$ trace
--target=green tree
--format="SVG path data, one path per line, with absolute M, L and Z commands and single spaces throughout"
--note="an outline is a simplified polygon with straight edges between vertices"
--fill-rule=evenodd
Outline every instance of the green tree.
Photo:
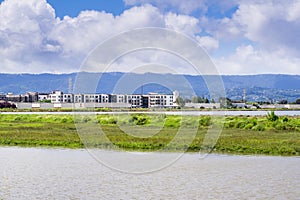
M 176 99 L 175 103 L 181 108 L 185 106 L 185 100 L 180 96 Z
M 287 104 L 289 102 L 286 100 L 283 100 L 279 101 L 279 104 Z
M 297 99 L 295 103 L 298 104 L 300 104 L 300 99 Z
M 203 103 L 204 101 L 204 99 L 203 98 L 198 96 L 194 96 L 193 98 L 192 96 L 192 103 Z
M 220 97 L 219 101 L 220 103 L 220 107 L 223 108 L 232 108 L 233 106 L 231 99 L 223 97 Z

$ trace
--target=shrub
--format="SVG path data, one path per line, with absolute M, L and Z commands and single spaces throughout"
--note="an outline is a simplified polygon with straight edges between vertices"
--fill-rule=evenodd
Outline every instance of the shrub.
M 282 123 L 279 123 L 275 125 L 275 129 L 280 130 L 286 130 L 287 129 L 286 125 Z
M 61 120 L 62 123 L 64 123 L 68 122 L 68 119 L 65 117 L 64 116 Z
M 149 116 L 140 114 L 141 115 L 133 115 L 130 120 L 130 122 L 132 122 L 136 125 L 145 125 L 149 123 L 150 121 L 150 120 Z
M 246 126 L 246 122 L 243 121 L 239 121 L 235 124 L 235 128 L 244 128 Z
M 199 121 L 199 125 L 202 126 L 209 126 L 211 123 L 211 117 L 209 116 L 203 116 L 205 117 L 200 117 Z
M 270 121 L 276 121 L 280 118 L 274 113 L 276 112 L 272 111 L 271 112 L 267 114 L 267 119 Z
M 22 118 L 20 116 L 16 116 L 14 119 L 14 121 L 20 121 Z
M 0 109 L 5 108 L 11 108 L 15 109 L 16 107 L 16 105 L 14 104 L 12 104 L 8 102 L 1 102 L 0 105 Z
M 245 129 L 252 129 L 255 125 L 251 123 L 247 124 L 244 128 Z
M 252 127 L 252 130 L 257 131 L 264 131 L 265 130 L 265 126 L 262 124 L 257 124 L 256 126 Z
M 100 124 L 104 125 L 105 124 L 117 124 L 117 120 L 113 117 L 109 116 L 101 118 L 100 119 Z
M 289 120 L 285 115 L 282 119 L 282 122 L 288 122 Z
M 166 126 L 164 127 L 173 127 L 178 128 L 181 124 L 181 118 L 177 117 L 168 117 L 166 120 L 164 125 Z
M 224 125 L 225 128 L 231 128 L 235 127 L 235 122 L 233 121 L 228 121 L 230 122 L 225 122 Z

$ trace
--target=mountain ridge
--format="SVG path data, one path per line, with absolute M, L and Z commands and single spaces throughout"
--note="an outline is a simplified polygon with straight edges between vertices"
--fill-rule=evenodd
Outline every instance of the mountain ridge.
M 253 101 L 265 101 L 285 99 L 290 101 L 294 101 L 300 97 L 300 75 L 274 74 L 259 74 L 255 75 L 221 75 L 224 84 L 227 96 L 233 99 L 242 99 L 244 90 L 246 90 L 248 100 Z M 127 83 L 136 81 L 139 82 L 149 82 L 156 80 L 151 84 L 145 85 L 142 87 L 137 85 L 134 91 L 138 93 L 142 91 L 145 93 L 150 92 L 169 92 L 175 88 L 177 90 L 184 96 L 188 96 L 189 94 L 184 84 L 179 84 L 178 80 L 187 80 L 192 86 L 195 91 L 196 95 L 208 97 L 209 95 L 207 87 L 205 83 L 205 77 L 217 76 L 219 75 L 205 75 L 201 76 L 197 75 L 160 74 L 154 73 L 149 73 L 141 74 L 116 72 L 100 73 L 80 72 L 94 77 L 101 75 L 101 79 L 95 92 L 100 93 L 114 93 L 116 90 L 115 86 L 122 80 L 127 80 Z M 64 92 L 68 92 L 69 84 L 69 79 L 72 79 L 72 85 L 73 87 L 78 73 L 54 74 L 49 73 L 35 74 L 26 73 L 22 74 L 12 74 L 0 73 L 0 93 L 7 93 L 11 92 L 17 94 L 22 94 L 30 91 L 45 92 L 51 92 L 55 90 L 60 90 Z M 169 88 L 155 83 L 160 82 L 161 79 L 171 87 Z M 127 93 L 133 91 L 117 91 L 121 93 Z

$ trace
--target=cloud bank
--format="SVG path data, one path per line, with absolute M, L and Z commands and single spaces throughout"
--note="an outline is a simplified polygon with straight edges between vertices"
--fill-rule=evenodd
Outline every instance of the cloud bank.
M 281 2 L 277 1 L 230 1 L 226 3 L 217 1 L 199 0 L 181 1 L 177 0 L 173 1 L 123 0 L 128 7 L 122 14 L 115 16 L 110 13 L 95 11 L 82 11 L 78 16 L 73 18 L 66 16 L 61 19 L 56 17 L 54 9 L 44 0 L 4 0 L 0 6 L 0 73 L 42 73 L 46 72 L 57 73 L 64 73 L 78 71 L 81 64 L 92 49 L 105 40 L 117 34 L 137 28 L 150 27 L 158 27 L 171 29 L 187 35 L 200 44 L 208 53 L 222 74 L 286 73 L 291 74 L 300 74 L 300 42 L 299 38 L 300 32 L 300 2 L 289 0 Z M 236 8 L 230 15 L 219 17 L 210 14 L 212 8 L 218 8 L 220 12 L 225 13 L 234 7 Z M 126 63 L 118 63 L 121 72 L 123 65 L 135 65 L 134 59 L 123 59 L 131 61 Z M 150 62 L 155 62 L 155 54 L 151 56 Z M 136 58 L 145 59 L 141 55 Z

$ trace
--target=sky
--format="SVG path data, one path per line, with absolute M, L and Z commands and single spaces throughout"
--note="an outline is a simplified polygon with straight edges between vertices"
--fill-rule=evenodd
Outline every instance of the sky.
M 149 27 L 163 28 L 185 35 L 198 44 L 206 52 L 220 74 L 230 75 L 261 74 L 289 74 L 300 75 L 300 0 L 228 0 L 224 1 L 216 0 L 115 0 L 108 1 L 104 0 L 0 0 L 0 73 L 68 73 L 81 71 L 83 63 L 95 48 L 111 38 L 124 32 Z M 163 64 L 168 66 L 176 73 L 194 74 L 185 68 L 184 63 L 179 62 L 171 56 L 158 51 L 148 52 L 141 51 L 136 54 L 129 54 L 119 59 L 112 71 L 128 71 L 127 66 L 144 66 L 148 63 L 158 64 L 164 59 L 169 61 Z M 165 45 L 177 46 L 184 49 L 189 49 L 175 40 L 167 40 L 158 40 Z M 115 44 L 107 51 L 112 51 L 121 44 Z

